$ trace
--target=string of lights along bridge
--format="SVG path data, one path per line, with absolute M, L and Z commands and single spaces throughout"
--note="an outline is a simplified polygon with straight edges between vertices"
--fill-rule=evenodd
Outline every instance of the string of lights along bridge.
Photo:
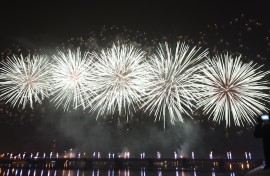
M 0 155 L 0 158 L 13 159 L 11 160 L 32 159 L 43 159 L 50 158 L 48 159 L 59 158 L 94 158 L 99 159 L 106 158 L 110 159 L 121 158 L 127 159 L 132 158 L 146 159 L 147 158 L 160 159 L 165 157 L 162 157 L 162 153 L 159 151 L 156 152 L 156 156 L 148 156 L 146 152 L 142 152 L 137 156 L 133 155 L 128 151 L 124 151 L 117 153 L 110 152 L 106 153 L 97 152 L 89 153 L 74 151 L 71 148 L 69 151 L 65 151 L 61 153 L 57 152 L 43 153 L 42 152 L 30 153 L 22 152 L 24 153 L 4 153 Z M 195 156 L 195 152 L 191 151 L 190 156 L 183 156 L 180 152 L 174 151 L 171 158 L 176 159 L 182 158 L 199 159 Z M 239 159 L 244 159 L 249 160 L 253 159 L 252 156 L 251 152 L 243 152 L 243 156 Z M 234 159 L 231 151 L 228 151 L 225 156 L 224 159 Z M 209 153 L 208 159 L 215 159 L 217 158 L 212 150 Z

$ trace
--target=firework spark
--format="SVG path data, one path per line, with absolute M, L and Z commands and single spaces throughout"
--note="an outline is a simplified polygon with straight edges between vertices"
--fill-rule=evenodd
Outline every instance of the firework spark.
M 2 67 L 0 68 L 1 74 L 0 90 L 1 90 L 0 98 L 3 100 L 6 100 L 6 103 L 11 103 L 13 107 L 22 105 L 23 110 L 29 102 L 31 108 L 33 108 L 33 103 L 36 102 L 41 103 L 44 98 L 49 96 L 48 92 L 50 87 L 49 76 L 50 71 L 47 57 L 45 56 L 33 55 L 32 58 L 29 54 L 27 57 L 23 57 L 23 55 L 17 56 L 13 55 L 12 57 L 9 57 L 7 61 L 1 63 Z
M 240 60 L 241 56 L 234 58 L 228 54 L 214 57 L 213 59 L 208 61 L 205 65 L 205 69 L 202 70 L 205 76 L 202 80 L 202 84 L 206 86 L 208 90 L 203 100 L 199 103 L 199 107 L 203 107 L 203 111 L 219 123 L 224 119 L 227 127 L 232 124 L 231 120 L 233 120 L 234 124 L 238 126 L 244 125 L 245 123 L 249 124 L 253 124 L 255 121 L 254 117 L 267 110 L 265 102 L 269 101 L 269 95 L 263 91 L 269 90 L 269 82 L 264 79 L 267 74 L 269 74 L 269 71 L 265 72 L 259 70 L 261 67 L 256 68 L 257 65 L 252 62 L 244 63 Z
M 80 105 L 84 108 L 88 105 L 93 94 L 91 86 L 91 70 L 92 60 L 90 56 L 89 52 L 82 53 L 78 47 L 77 52 L 73 52 L 70 50 L 66 53 L 59 51 L 58 55 L 53 55 L 54 61 L 52 65 L 52 78 L 51 76 L 53 86 L 52 91 L 53 98 L 52 99 L 56 104 L 57 109 L 61 105 L 63 105 L 64 110 L 68 110 L 70 106 L 74 109 L 77 109 Z
M 131 45 L 119 44 L 113 44 L 112 48 L 106 50 L 102 50 L 101 53 L 94 53 L 94 58 L 97 59 L 93 73 L 92 72 L 95 82 L 95 86 L 97 94 L 93 101 L 94 101 L 93 110 L 98 110 L 98 115 L 103 114 L 113 114 L 117 110 L 119 115 L 126 114 L 128 121 L 128 116 L 131 112 L 131 111 L 135 112 L 139 106 L 142 101 L 141 99 L 145 94 L 145 85 L 147 81 L 147 66 L 144 62 L 145 51 L 144 52 L 130 44 Z
M 172 124 L 174 124 L 177 118 L 179 121 L 183 122 L 183 115 L 181 114 L 186 114 L 190 116 L 190 113 L 195 106 L 197 100 L 196 96 L 198 95 L 198 85 L 195 83 L 198 82 L 197 77 L 195 76 L 200 67 L 200 62 L 208 54 L 207 50 L 200 52 L 200 48 L 193 47 L 191 50 L 187 44 L 178 42 L 174 54 L 166 42 L 164 47 L 160 44 L 156 54 L 152 56 L 149 62 L 150 68 L 150 78 L 148 86 L 148 95 L 145 102 L 143 106 L 146 110 L 150 110 L 150 114 L 154 112 L 156 118 L 155 120 L 163 118 L 165 128 L 165 117 L 169 116 Z

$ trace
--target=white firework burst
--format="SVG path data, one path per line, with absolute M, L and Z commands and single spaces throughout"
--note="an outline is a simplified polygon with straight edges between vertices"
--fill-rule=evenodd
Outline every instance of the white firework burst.
M 101 53 L 93 53 L 94 57 L 97 61 L 94 68 L 93 75 L 95 81 L 96 97 L 92 100 L 94 101 L 92 110 L 98 112 L 98 116 L 100 115 L 113 114 L 117 112 L 119 116 L 123 114 L 127 115 L 127 121 L 129 115 L 137 110 L 142 102 L 141 98 L 145 95 L 145 85 L 147 81 L 148 74 L 147 73 L 147 66 L 144 62 L 145 57 L 145 52 L 144 52 L 130 44 L 129 45 L 119 44 L 113 44 L 112 48 L 106 50 L 102 50 Z
M 90 104 L 91 98 L 93 94 L 91 84 L 91 76 L 92 60 L 89 52 L 82 53 L 79 47 L 75 53 L 69 49 L 67 53 L 59 51 L 58 55 L 53 55 L 54 61 L 52 65 L 52 74 L 51 78 L 53 86 L 52 89 L 52 94 L 53 96 L 52 101 L 56 103 L 56 107 L 63 106 L 64 110 L 68 110 L 70 108 L 76 109 L 80 106 L 85 107 Z
M 264 91 L 269 90 L 269 82 L 265 80 L 265 77 L 269 72 L 260 71 L 261 66 L 257 68 L 257 65 L 252 62 L 246 63 L 241 62 L 241 56 L 235 58 L 227 53 L 223 55 L 217 56 L 207 62 L 203 70 L 204 78 L 201 79 L 202 83 L 208 90 L 205 94 L 203 101 L 200 101 L 199 106 L 203 108 L 204 113 L 208 114 L 210 119 L 211 116 L 214 121 L 220 122 L 225 120 L 226 126 L 230 126 L 233 122 L 237 126 L 241 126 L 246 124 L 253 124 L 255 121 L 254 117 L 256 117 L 268 109 L 265 104 L 269 99 L 269 94 Z
M 39 55 L 32 55 L 34 56 L 29 55 L 25 57 L 22 55 L 18 56 L 13 55 L 13 56 L 8 58 L 6 62 L 1 63 L 2 67 L 0 69 L 1 74 L 0 89 L 1 92 L 0 97 L 1 99 L 6 101 L 6 103 L 11 103 L 13 107 L 20 106 L 24 109 L 28 103 L 32 109 L 33 107 L 33 103 L 36 102 L 41 103 L 44 98 L 49 96 L 49 92 L 50 82 L 49 80 L 50 70 L 47 57 Z
M 150 67 L 150 78 L 148 86 L 148 96 L 146 97 L 144 105 L 145 109 L 150 111 L 150 114 L 154 112 L 155 120 L 163 118 L 165 128 L 165 119 L 169 116 L 171 123 L 174 124 L 177 119 L 183 123 L 183 114 L 190 116 L 190 113 L 196 106 L 197 97 L 199 93 L 198 77 L 196 75 L 197 71 L 201 68 L 200 64 L 203 59 L 207 56 L 208 52 L 205 50 L 201 52 L 199 48 L 194 47 L 192 48 L 184 43 L 177 42 L 177 45 L 174 53 L 166 42 L 164 47 L 160 43 L 157 53 L 151 56 L 149 63 Z

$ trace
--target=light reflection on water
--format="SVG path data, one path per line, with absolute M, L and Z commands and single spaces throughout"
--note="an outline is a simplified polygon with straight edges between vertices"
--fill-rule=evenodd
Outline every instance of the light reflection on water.
M 131 169 L 115 170 L 111 169 L 107 170 L 103 169 L 85 170 L 69 170 L 41 169 L 33 169 L 13 168 L 0 168 L 0 176 L 244 176 L 244 172 L 230 172 L 222 173 L 213 171 L 215 170 L 209 171 L 195 171 L 197 170 L 189 171 L 185 171 L 176 169 L 175 171 L 173 170 L 164 170 L 162 169 L 148 170 L 144 168 L 138 169 Z

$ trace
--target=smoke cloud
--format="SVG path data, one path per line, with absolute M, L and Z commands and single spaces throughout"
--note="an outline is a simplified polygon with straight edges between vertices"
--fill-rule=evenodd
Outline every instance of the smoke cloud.
M 140 157 L 141 153 L 145 152 L 145 157 L 156 157 L 158 150 L 161 154 L 161 157 L 174 157 L 174 152 L 177 151 L 178 155 L 191 158 L 191 152 L 194 151 L 197 155 L 204 151 L 201 149 L 204 133 L 198 124 L 191 120 L 186 120 L 185 123 L 178 123 L 172 126 L 170 122 L 166 122 L 166 129 L 163 128 L 163 121 L 154 122 L 154 118 L 150 117 L 144 117 L 139 114 L 135 115 L 127 121 L 125 117 L 114 117 L 110 116 L 106 117 L 101 117 L 97 119 L 93 115 L 81 110 L 63 113 L 61 110 L 50 113 L 46 118 L 45 116 L 43 124 L 44 128 L 48 128 L 48 125 L 55 128 L 51 137 L 56 139 L 57 142 L 56 147 L 61 152 L 72 149 L 81 153 L 88 153 L 91 157 L 94 152 L 100 152 L 103 157 L 107 157 L 109 153 L 113 153 L 120 155 L 126 152 L 130 152 L 130 157 Z

